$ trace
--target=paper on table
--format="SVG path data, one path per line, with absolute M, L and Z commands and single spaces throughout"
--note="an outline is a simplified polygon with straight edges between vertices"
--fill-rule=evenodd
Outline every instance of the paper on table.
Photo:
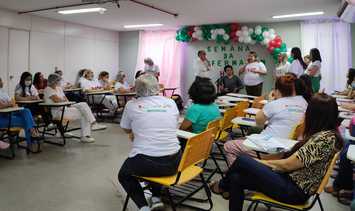
M 254 134 L 246 137 L 246 138 L 257 146 L 261 148 L 264 152 L 275 153 L 289 151 L 295 145 L 296 141 L 293 141 L 288 139 L 273 137 L 268 135 Z

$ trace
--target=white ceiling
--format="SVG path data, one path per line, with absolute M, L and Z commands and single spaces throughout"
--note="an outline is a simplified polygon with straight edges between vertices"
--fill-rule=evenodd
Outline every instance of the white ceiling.
M 112 4 L 105 4 L 101 6 L 108 10 L 103 14 L 93 13 L 89 14 L 63 15 L 58 14 L 55 10 L 43 12 L 33 13 L 36 15 L 97 27 L 114 30 L 124 30 L 122 25 L 133 24 L 137 24 L 160 23 L 164 24 L 164 29 L 171 28 L 176 28 L 182 25 L 188 25 L 218 23 L 237 22 L 243 23 L 262 22 L 272 22 L 271 16 L 276 15 L 295 13 L 318 11 L 325 11 L 324 17 L 335 17 L 341 0 L 139 0 L 153 5 L 179 14 L 179 17 L 175 18 L 171 16 L 152 9 L 141 6 L 128 1 L 120 1 L 121 9 Z M 81 2 L 81 0 L 0 0 L 0 8 L 4 8 L 17 11 L 31 10 L 49 7 L 66 5 Z M 287 19 L 291 21 L 296 19 Z

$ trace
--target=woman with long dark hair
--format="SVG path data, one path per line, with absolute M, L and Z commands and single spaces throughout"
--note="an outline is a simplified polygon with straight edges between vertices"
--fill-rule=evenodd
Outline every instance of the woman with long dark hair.
M 319 50 L 316 48 L 314 48 L 310 50 L 310 54 L 311 62 L 308 66 L 306 71 L 307 72 L 305 73 L 311 77 L 312 85 L 312 89 L 314 93 L 318 92 L 320 88 L 321 72 L 321 65 L 322 59 Z
M 34 86 L 32 82 L 32 74 L 29 72 L 23 72 L 21 76 L 19 84 L 18 83 L 15 89 L 15 97 L 16 101 L 20 101 L 39 100 L 39 95 L 37 90 Z
M 43 92 L 44 90 L 47 86 L 47 79 L 45 79 L 43 74 L 40 72 L 36 72 L 38 73 L 35 73 L 33 81 L 34 88 L 35 87 L 39 93 L 40 97 L 43 98 Z
M 229 210 L 233 211 L 238 210 L 243 210 L 244 192 L 246 190 L 258 191 L 278 201 L 289 204 L 304 204 L 311 196 L 315 194 L 323 178 L 332 159 L 336 153 L 342 149 L 343 143 L 337 131 L 338 106 L 334 98 L 320 92 L 313 97 L 307 109 L 305 116 L 305 128 L 303 137 L 303 141 L 299 142 L 291 151 L 290 156 L 284 158 L 279 160 L 258 160 L 246 155 L 240 155 L 227 172 L 226 177 L 217 182 L 213 182 L 210 186 L 212 191 L 225 197 L 229 196 Z
M 300 77 L 304 72 L 307 67 L 307 66 L 304 61 L 302 55 L 300 48 L 296 47 L 293 47 L 291 51 L 291 55 L 294 60 L 293 61 L 289 67 L 288 72 L 289 72 L 293 73 L 297 75 L 297 77 Z

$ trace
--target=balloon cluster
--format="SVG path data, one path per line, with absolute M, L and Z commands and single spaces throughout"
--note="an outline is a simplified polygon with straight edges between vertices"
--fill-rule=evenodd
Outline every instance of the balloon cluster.
M 202 41 L 204 40 L 209 41 L 215 41 L 218 43 L 227 43 L 231 42 L 235 43 L 256 44 L 258 43 L 267 47 L 268 51 L 272 54 L 276 63 L 280 53 L 287 52 L 287 48 L 286 44 L 282 41 L 281 37 L 277 35 L 274 29 L 263 26 L 258 25 L 253 28 L 246 26 L 240 27 L 240 25 L 236 23 L 232 23 L 230 24 L 220 24 L 208 25 L 194 26 L 184 27 L 177 31 L 176 40 L 183 42 Z

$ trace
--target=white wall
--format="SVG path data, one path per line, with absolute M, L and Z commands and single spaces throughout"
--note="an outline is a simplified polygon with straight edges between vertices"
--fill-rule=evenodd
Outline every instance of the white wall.
M 15 13 L 0 9 L 0 76 L 4 79 L 5 83 L 18 83 L 18 74 L 14 74 L 11 69 L 9 62 L 11 56 L 10 52 L 21 52 L 21 55 L 25 55 L 24 51 L 28 48 L 27 52 L 28 60 L 27 68 L 16 69 L 17 72 L 22 72 L 28 70 L 33 73 L 38 72 L 42 72 L 47 76 L 54 71 L 55 66 L 64 71 L 64 79 L 70 82 L 74 82 L 78 70 L 84 68 L 89 68 L 94 70 L 97 76 L 101 70 L 109 71 L 113 79 L 118 72 L 119 56 L 118 32 L 99 29 L 76 24 L 68 23 L 40 17 L 28 15 L 18 15 Z M 18 33 L 13 33 L 13 31 L 20 31 L 28 31 L 28 46 L 16 45 L 9 45 L 9 41 L 16 43 Z M 13 80 L 9 80 L 11 75 L 15 76 Z M 9 93 L 13 94 L 12 87 Z

